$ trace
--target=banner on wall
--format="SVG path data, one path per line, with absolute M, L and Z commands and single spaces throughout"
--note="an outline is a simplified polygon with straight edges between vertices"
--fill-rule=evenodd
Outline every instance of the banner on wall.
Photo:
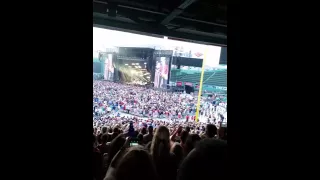
M 192 88 L 193 84 L 190 82 L 185 82 L 185 85 L 191 86 Z
M 200 59 L 204 57 L 204 50 L 198 49 L 200 50 L 192 49 L 188 49 L 182 46 L 175 46 L 174 49 L 173 55 L 178 57 L 193 58 L 198 58 Z
M 177 83 L 176 81 L 176 86 L 182 86 L 182 82 L 178 81 Z

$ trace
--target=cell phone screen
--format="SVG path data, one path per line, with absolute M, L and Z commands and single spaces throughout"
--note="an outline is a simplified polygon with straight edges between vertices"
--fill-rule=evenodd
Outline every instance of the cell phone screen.
M 130 142 L 130 147 L 133 146 L 137 146 L 139 144 L 136 142 Z

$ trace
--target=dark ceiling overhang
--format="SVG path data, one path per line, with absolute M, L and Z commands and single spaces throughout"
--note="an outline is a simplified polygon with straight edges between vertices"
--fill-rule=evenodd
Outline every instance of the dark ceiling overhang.
M 224 11 L 226 14 L 226 9 L 220 7 L 226 7 L 218 4 L 209 8 L 213 13 L 209 16 L 210 22 L 208 19 L 208 14 L 203 14 L 207 9 L 203 9 L 198 12 L 197 8 L 201 7 L 204 8 L 208 6 L 201 1 L 193 0 L 186 0 L 182 2 L 179 0 L 171 0 L 171 6 L 167 6 L 163 3 L 153 0 L 145 1 L 141 0 L 137 1 L 121 0 L 93 0 L 93 26 L 98 27 L 119 30 L 135 33 L 160 37 L 167 36 L 170 38 L 184 40 L 199 43 L 223 46 L 227 46 L 227 30 L 226 19 L 223 13 Z

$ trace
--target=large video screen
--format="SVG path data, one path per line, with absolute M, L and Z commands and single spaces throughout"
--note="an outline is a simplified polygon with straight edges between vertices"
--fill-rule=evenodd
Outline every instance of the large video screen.
M 108 80 L 112 81 L 113 79 L 114 72 L 113 59 L 112 60 L 113 56 L 112 54 L 108 54 L 108 55 L 105 61 L 104 79 L 107 80 Z
M 114 73 L 113 58 L 112 60 L 113 56 L 112 54 L 108 54 L 108 58 L 107 58 L 109 62 L 108 65 L 109 65 L 108 68 L 111 73 Z
M 166 88 L 168 83 L 168 75 L 169 71 L 170 59 L 169 57 L 156 57 L 156 64 L 154 80 L 154 87 L 157 88 Z

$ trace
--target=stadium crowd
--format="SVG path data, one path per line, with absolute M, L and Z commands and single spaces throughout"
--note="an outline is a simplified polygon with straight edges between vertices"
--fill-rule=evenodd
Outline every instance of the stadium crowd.
M 200 110 L 203 115 L 208 117 L 207 123 L 194 121 L 196 97 L 176 93 L 162 92 L 144 88 L 108 82 L 98 81 L 94 81 L 93 87 L 94 91 L 93 96 L 94 101 L 93 114 L 93 178 L 96 180 L 124 180 L 128 179 L 151 180 L 191 180 L 207 178 L 213 175 L 215 178 L 226 177 L 227 146 L 227 131 L 226 127 L 221 126 L 223 118 L 217 107 L 205 99 L 201 100 L 203 104 Z M 121 112 L 131 113 L 136 116 L 124 115 Z
M 96 114 L 104 114 L 120 110 L 134 115 L 146 117 L 161 118 L 165 118 L 170 120 L 177 119 L 195 120 L 197 98 L 196 96 L 183 93 L 178 93 L 157 91 L 152 89 L 147 89 L 143 87 L 138 87 L 103 81 L 94 81 L 93 88 L 94 110 Z M 226 117 L 226 109 L 216 105 L 213 102 L 217 97 L 203 97 L 201 100 L 200 115 L 208 118 L 208 120 L 214 123 L 218 123 L 218 121 L 223 121 Z

